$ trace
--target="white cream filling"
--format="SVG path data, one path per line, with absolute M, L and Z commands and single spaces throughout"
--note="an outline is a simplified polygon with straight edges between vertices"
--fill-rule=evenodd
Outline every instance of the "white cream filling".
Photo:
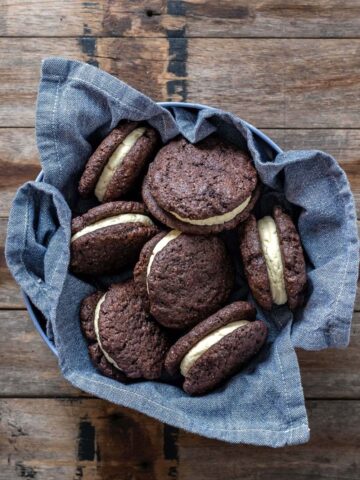
M 181 216 L 174 212 L 170 211 L 171 214 L 183 222 L 195 225 L 202 226 L 209 226 L 223 224 L 232 220 L 245 209 L 251 200 L 251 196 L 250 196 L 236 208 L 229 212 L 224 214 L 197 220 L 186 218 Z
M 239 321 L 232 322 L 212 332 L 206 336 L 201 340 L 193 347 L 189 351 L 184 357 L 180 365 L 180 370 L 182 375 L 185 376 L 190 369 L 197 360 L 210 348 L 218 342 L 223 338 L 228 335 L 234 331 L 238 328 L 248 324 L 250 322 L 246 320 L 241 320 Z
M 84 228 L 72 236 L 71 242 L 87 234 L 103 228 L 120 224 L 129 223 L 141 223 L 147 226 L 152 226 L 154 225 L 151 219 L 145 215 L 139 214 L 120 214 L 100 220 Z
M 95 189 L 95 194 L 99 201 L 103 200 L 107 187 L 111 180 L 116 170 L 121 164 L 126 156 L 137 141 L 144 133 L 146 131 L 146 127 L 139 127 L 131 132 L 118 146 L 110 157 L 105 166 L 97 182 Z
M 168 243 L 173 240 L 177 238 L 181 233 L 180 231 L 176 230 L 172 230 L 160 240 L 155 246 L 151 254 L 148 264 L 147 268 L 146 277 L 148 278 L 150 274 L 151 267 L 156 255 L 162 250 L 163 250 Z M 147 289 L 148 291 L 148 287 L 147 285 Z
M 258 230 L 262 249 L 266 263 L 272 298 L 274 303 L 281 306 L 287 302 L 287 297 L 285 285 L 284 271 L 279 240 L 275 222 L 272 217 L 266 216 L 257 222 Z
M 94 317 L 94 327 L 97 340 L 99 346 L 105 357 L 108 361 L 110 363 L 116 368 L 121 371 L 122 371 L 120 367 L 117 364 L 104 349 L 101 342 L 99 330 L 99 320 L 100 310 L 101 306 L 105 299 L 106 295 L 105 293 L 100 299 L 96 307 Z

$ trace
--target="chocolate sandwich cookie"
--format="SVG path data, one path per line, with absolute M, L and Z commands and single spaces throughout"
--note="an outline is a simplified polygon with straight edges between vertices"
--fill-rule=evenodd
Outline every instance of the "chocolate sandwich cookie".
M 170 232 L 159 234 L 149 241 L 142 249 L 139 260 L 134 269 L 134 279 L 139 293 L 144 300 L 144 305 L 159 323 L 169 328 L 180 329 L 189 327 L 199 322 L 214 312 L 225 303 L 233 286 L 234 278 L 232 265 L 224 244 L 220 238 L 213 236 L 191 236 L 172 229 Z
M 163 371 L 165 357 L 170 345 L 167 337 L 158 324 L 149 318 L 143 308 L 141 300 L 136 293 L 133 281 L 129 281 L 125 283 L 112 285 L 107 293 L 96 293 L 84 299 L 80 312 L 80 319 L 83 332 L 89 343 L 89 353 L 95 365 L 104 375 L 121 380 L 125 378 L 136 379 L 140 378 L 149 379 L 156 379 L 160 377 Z
M 142 247 L 147 241 L 159 231 L 147 214 L 143 205 L 136 202 L 126 202 L 118 201 L 101 205 L 90 210 L 81 216 L 74 218 L 72 222 L 71 254 L 70 269 L 77 274 L 96 274 L 115 273 L 124 266 L 135 263 Z
M 127 193 L 141 173 L 144 167 L 154 154 L 159 144 L 159 138 L 157 133 L 154 129 L 143 123 L 126 121 L 119 124 L 101 143 L 89 159 L 79 182 L 78 190 L 81 196 L 87 197 L 94 193 L 100 202 L 106 202 L 115 200 Z
M 127 380 L 127 377 L 110 363 L 108 361 L 104 355 L 98 343 L 95 331 L 94 318 L 95 310 L 98 303 L 104 294 L 103 292 L 95 292 L 95 293 L 85 298 L 82 302 L 80 310 L 80 323 L 82 331 L 88 343 L 88 349 L 89 355 L 93 364 L 103 375 L 123 382 Z
M 246 222 L 240 227 L 240 248 L 246 276 L 251 290 L 257 302 L 266 310 L 270 310 L 273 304 L 282 305 L 287 303 L 290 309 L 295 309 L 303 305 L 306 286 L 306 269 L 304 256 L 299 235 L 291 218 L 279 207 L 274 207 L 273 216 L 266 216 L 257 221 L 254 216 L 250 215 Z
M 200 395 L 210 391 L 239 370 L 246 362 L 258 352 L 265 341 L 267 336 L 267 328 L 265 323 L 256 319 L 256 311 L 249 303 L 239 301 L 228 305 L 197 325 L 189 332 L 178 340 L 170 349 L 165 360 L 165 367 L 171 376 L 181 373 L 184 378 L 183 389 L 188 393 L 194 395 Z
M 215 233 L 233 228 L 246 219 L 253 207 L 259 195 L 258 177 L 251 159 L 248 154 L 231 144 L 226 143 L 213 135 L 196 144 L 191 144 L 184 137 L 172 141 L 160 150 L 151 164 L 143 183 L 142 193 L 143 199 L 149 210 L 159 221 L 174 229 L 193 234 L 204 234 Z

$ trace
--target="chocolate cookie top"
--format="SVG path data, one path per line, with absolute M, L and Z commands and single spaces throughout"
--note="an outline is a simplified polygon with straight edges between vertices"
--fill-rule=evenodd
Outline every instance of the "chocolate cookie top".
M 134 272 L 134 277 L 139 293 L 146 298 L 145 304 L 158 322 L 169 328 L 186 328 L 199 322 L 215 311 L 224 304 L 229 295 L 233 285 L 234 278 L 232 265 L 224 244 L 220 238 L 213 236 L 190 236 L 174 230 L 167 233 L 158 235 L 149 243 L 144 246 Z
M 249 303 L 240 301 L 231 304 L 223 308 L 207 319 L 203 321 L 182 337 L 171 347 L 166 357 L 165 366 L 170 375 L 175 375 L 181 372 L 185 379 L 183 387 L 187 393 L 199 395 L 210 391 L 234 373 L 248 360 L 257 353 L 265 341 L 267 334 L 267 326 L 261 321 L 255 321 L 256 311 Z
M 141 173 L 144 167 L 154 154 L 159 143 L 159 138 L 157 132 L 152 128 L 142 123 L 125 121 L 119 124 L 101 143 L 89 159 L 80 180 L 78 189 L 81 196 L 88 197 L 94 192 L 99 201 L 106 202 L 117 199 L 127 193 Z
M 125 283 L 112 285 L 107 293 L 102 295 L 95 308 L 93 318 L 96 340 L 107 362 L 128 377 L 133 379 L 137 378 L 154 379 L 159 378 L 163 370 L 164 358 L 169 346 L 168 338 L 159 325 L 150 319 L 143 309 L 141 300 L 136 294 L 133 281 L 129 281 Z M 81 321 L 83 330 L 89 339 L 94 338 L 90 326 L 84 328 L 85 320 L 89 315 L 90 305 L 93 306 L 98 297 L 84 302 L 81 315 Z
M 300 238 L 295 226 L 290 216 L 283 211 L 280 207 L 274 207 L 273 216 L 276 226 L 279 238 L 283 264 L 285 284 L 288 304 L 290 309 L 296 309 L 304 303 L 306 286 L 307 280 L 305 260 Z
M 225 230 L 229 230 L 235 228 L 238 224 L 246 219 L 254 207 L 260 195 L 261 190 L 261 186 L 258 184 L 252 195 L 249 203 L 243 211 L 233 219 L 222 224 L 214 225 L 196 225 L 185 223 L 159 207 L 155 200 L 152 196 L 148 187 L 148 179 L 145 177 L 142 188 L 142 197 L 147 207 L 153 216 L 162 223 L 171 228 L 179 230 L 185 233 L 196 235 L 204 235 L 215 234 Z
M 147 214 L 143 205 L 136 202 L 120 202 L 112 202 L 93 208 L 83 215 L 74 219 L 72 223 L 71 256 L 70 268 L 73 272 L 79 274 L 93 274 L 116 273 L 124 266 L 133 264 L 137 259 L 143 245 L 159 231 Z
M 186 374 L 183 386 L 184 391 L 192 395 L 202 395 L 212 390 L 239 371 L 243 365 L 259 352 L 267 337 L 267 328 L 264 322 L 258 320 L 239 327 L 231 333 L 225 336 L 217 343 L 207 350 L 194 364 Z
M 249 286 L 257 302 L 266 310 L 270 310 L 274 303 L 280 305 L 287 303 L 290 309 L 295 309 L 303 304 L 306 285 L 306 270 L 305 261 L 299 235 L 291 218 L 279 207 L 274 207 L 273 217 L 268 216 L 256 221 L 255 217 L 250 216 L 240 229 L 239 234 L 240 249 Z
M 250 303 L 242 301 L 237 301 L 226 306 L 198 324 L 194 327 L 185 335 L 178 340 L 170 349 L 167 354 L 165 362 L 165 367 L 170 375 L 177 375 L 180 370 L 180 364 L 184 357 L 189 351 L 193 347 L 206 336 L 212 332 L 228 324 L 241 320 L 253 321 L 256 317 L 256 310 Z
M 163 222 L 190 233 L 201 232 L 210 233 L 232 228 L 247 216 L 255 201 L 253 197 L 258 183 L 257 174 L 250 158 L 246 153 L 213 135 L 194 145 L 181 138 L 172 141 L 160 150 L 151 164 L 143 185 L 143 199 L 154 216 Z

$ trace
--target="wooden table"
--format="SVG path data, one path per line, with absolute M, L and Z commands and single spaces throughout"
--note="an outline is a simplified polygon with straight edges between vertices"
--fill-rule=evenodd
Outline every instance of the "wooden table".
M 80 59 L 96 65 L 128 82 L 157 100 L 180 100 L 206 103 L 232 111 L 265 131 L 285 149 L 319 148 L 336 156 L 348 175 L 359 209 L 360 203 L 360 0 L 220 0 L 79 1 L 3 0 L 0 5 L 0 240 L 3 249 L 11 200 L 18 186 L 38 173 L 39 165 L 34 136 L 35 101 L 41 59 L 51 54 Z M 0 256 L 0 479 L 29 478 L 39 480 L 64 479 L 184 479 L 210 480 L 231 479 L 360 479 L 360 296 L 357 301 L 353 321 L 351 345 L 347 350 L 328 350 L 320 353 L 298 351 L 311 426 L 311 440 L 307 445 L 277 449 L 231 445 L 199 437 L 159 423 L 142 415 L 88 396 L 73 388 L 62 379 L 56 361 L 31 324 L 18 289 Z

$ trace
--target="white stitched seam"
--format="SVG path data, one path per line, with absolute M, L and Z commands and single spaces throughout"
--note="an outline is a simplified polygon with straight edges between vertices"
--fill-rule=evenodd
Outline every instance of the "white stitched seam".
M 284 386 L 285 402 L 287 413 L 288 420 L 290 424 L 290 432 L 292 428 L 292 423 L 291 414 L 288 402 L 288 393 L 286 385 L 285 377 L 283 372 L 283 368 L 277 346 L 275 344 L 275 348 L 276 356 L 277 356 L 280 367 L 280 369 L 282 380 Z M 290 436 L 289 443 L 291 443 L 291 437 Z
M 26 206 L 26 210 L 24 228 L 23 233 L 24 239 L 23 248 L 21 249 L 20 260 L 21 263 L 28 277 L 32 283 L 36 283 L 33 277 L 28 270 L 27 267 L 24 262 L 23 255 L 25 251 L 26 243 L 26 235 L 28 227 L 29 221 L 29 201 L 27 197 Z M 44 292 L 44 294 L 48 297 L 45 287 L 41 283 L 36 285 L 37 288 Z
M 53 139 L 54 143 L 57 162 L 58 165 L 61 173 L 61 175 L 63 171 L 62 166 L 60 159 L 57 140 L 56 129 L 56 116 L 58 103 L 60 83 L 60 78 L 58 78 L 54 103 L 52 114 L 52 121 Z M 55 275 L 60 264 L 62 259 L 61 255 L 59 255 L 54 269 L 49 279 L 49 286 L 51 286 L 51 283 Z
M 129 105 L 128 105 L 107 91 L 92 83 L 86 80 L 76 77 L 60 77 L 57 75 L 46 74 L 46 78 L 53 78 L 58 79 L 59 84 L 60 83 L 60 79 L 63 78 L 67 80 L 72 80 L 89 85 L 105 94 L 107 96 L 111 98 L 115 101 L 121 105 L 122 105 L 128 109 L 133 109 L 137 111 L 138 113 L 143 114 L 143 111 L 134 106 L 129 107 Z M 163 120 L 165 133 L 167 136 L 167 131 L 164 120 Z M 143 95 L 140 91 L 139 94 Z
M 67 77 L 68 80 L 72 80 L 81 82 L 85 84 L 89 85 L 105 94 L 107 96 L 111 98 L 128 109 L 133 109 L 142 114 L 144 112 L 143 111 L 132 105 L 131 107 L 110 93 L 96 85 L 92 83 L 77 77 Z
M 325 334 L 330 331 L 334 331 L 332 325 L 334 325 L 334 322 L 330 320 L 335 318 L 334 315 L 336 316 L 336 309 L 343 289 L 345 284 L 345 280 L 350 260 L 350 249 L 348 248 L 347 258 L 345 266 L 344 271 L 336 299 L 332 302 L 331 306 L 331 310 L 325 318 L 325 326 L 328 322 L 329 319 L 330 323 L 329 327 L 325 327 L 323 330 Z M 340 190 L 338 183 L 340 183 L 333 177 L 328 177 L 334 184 L 338 194 L 339 194 Z M 343 195 L 339 195 L 343 208 L 345 214 L 346 209 Z M 327 160 L 323 157 L 321 157 L 322 162 L 325 166 L 327 170 L 329 167 Z
M 174 410 L 167 407 L 136 392 L 130 392 L 117 386 L 111 386 L 107 385 L 103 382 L 93 379 L 89 380 L 89 378 L 85 377 L 80 374 L 76 374 L 77 377 L 82 379 L 86 383 L 91 382 L 105 387 L 105 386 L 113 390 L 122 392 L 129 396 L 133 395 L 138 397 L 144 400 L 148 403 L 153 404 L 163 409 L 176 414 L 179 419 L 185 419 L 187 422 L 187 417 L 178 413 Z M 277 433 L 285 433 L 300 429 L 304 427 L 308 428 L 308 424 L 301 424 L 299 426 L 284 430 L 278 430 L 256 429 L 223 429 L 206 427 L 207 430 L 214 431 L 226 431 L 230 432 L 255 431 Z
M 57 108 L 59 93 L 60 82 L 60 78 L 58 78 L 58 79 L 55 96 L 54 105 L 52 115 L 52 126 L 54 143 L 57 162 L 58 165 L 61 173 L 61 175 L 63 171 L 62 166 L 59 155 L 57 140 L 56 131 L 55 120 Z

